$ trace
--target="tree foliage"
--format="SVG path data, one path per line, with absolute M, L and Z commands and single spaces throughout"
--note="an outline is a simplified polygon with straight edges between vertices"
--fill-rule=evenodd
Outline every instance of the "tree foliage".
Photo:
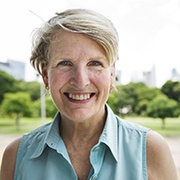
M 53 118 L 57 112 L 57 109 L 52 101 L 51 97 L 50 96 L 46 96 L 46 116 L 49 117 Z
M 32 101 L 36 101 L 36 100 L 40 99 L 40 83 L 36 81 L 28 82 L 23 81 L 21 80 L 22 81 L 17 81 L 17 85 L 19 89 L 19 91 L 26 92 L 29 94 L 30 94 L 31 99 Z
M 15 120 L 17 129 L 18 131 L 20 127 L 19 123 L 19 120 L 21 116 L 31 117 L 32 113 L 31 108 L 31 99 L 29 94 L 24 92 L 19 92 L 15 93 L 6 93 L 3 101 L 1 107 L 3 109 L 3 113 L 12 117 L 16 116 L 15 117 Z
M 162 127 L 165 127 L 165 118 L 168 117 L 178 117 L 180 114 L 180 104 L 178 100 L 180 94 L 180 90 L 179 83 L 169 82 L 166 83 L 161 89 L 155 88 L 151 88 L 147 86 L 142 83 L 134 83 L 130 83 L 125 85 L 117 86 L 117 91 L 113 91 L 110 95 L 108 101 L 108 103 L 115 113 L 121 116 L 128 115 L 143 116 L 147 116 L 155 118 L 161 118 L 162 120 Z M 165 95 L 169 93 L 169 96 Z M 164 93 L 162 92 L 166 92 L 166 94 Z
M 170 99 L 174 99 L 174 100 L 179 102 L 180 104 L 180 82 L 176 81 L 174 81 L 168 80 L 161 88 L 162 93 L 163 93 L 169 97 Z
M 15 114 L 19 114 L 23 116 L 30 117 L 32 114 L 31 108 L 31 104 L 32 102 L 29 94 L 24 92 L 19 92 L 15 93 L 6 93 L 3 101 L 1 107 L 5 113 L 11 115 Z
M 162 126 L 164 129 L 165 125 L 165 118 L 170 117 L 178 117 L 179 115 L 179 107 L 178 103 L 174 100 L 168 98 L 166 95 L 162 94 L 158 96 L 157 96 L 148 104 L 147 111 L 147 115 L 154 118 L 161 118 L 162 120 Z
M 147 106 L 149 102 L 150 101 L 159 94 L 160 94 L 160 90 L 156 88 L 150 88 L 145 85 L 146 84 L 140 83 L 131 83 L 133 82 L 130 83 L 125 85 L 119 86 L 117 86 L 117 91 L 112 92 L 108 100 L 108 103 L 112 109 L 113 109 L 116 114 L 119 114 L 123 116 L 125 114 L 132 115 L 136 114 L 137 115 L 142 115 L 145 113 Z
M 16 92 L 18 89 L 16 85 L 16 80 L 14 78 L 3 71 L 0 70 L 0 85 L 1 83 L 0 92 L 0 104 L 3 100 L 4 96 L 5 93 L 10 92 Z

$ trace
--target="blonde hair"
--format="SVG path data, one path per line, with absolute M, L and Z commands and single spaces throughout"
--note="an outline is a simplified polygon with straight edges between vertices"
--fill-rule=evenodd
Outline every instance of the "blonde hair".
M 56 34 L 62 30 L 68 31 L 70 32 L 79 33 L 83 34 L 97 42 L 104 49 L 108 59 L 109 63 L 110 64 L 114 63 L 118 58 L 118 36 L 117 32 L 112 23 L 112 22 L 102 15 L 98 13 L 91 10 L 83 9 L 71 9 L 60 13 L 56 13 L 56 16 L 52 18 L 36 31 L 33 37 L 33 43 L 31 56 L 30 61 L 33 67 L 37 70 L 40 75 L 41 73 L 41 65 L 42 61 L 46 61 L 47 65 L 50 58 L 50 54 L 49 49 L 51 42 Z

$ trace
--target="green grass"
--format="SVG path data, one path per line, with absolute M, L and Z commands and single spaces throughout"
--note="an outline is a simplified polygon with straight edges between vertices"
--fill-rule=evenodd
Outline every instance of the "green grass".
M 166 119 L 166 128 L 164 129 L 161 128 L 161 120 L 159 119 L 148 118 L 138 117 L 127 117 L 124 119 L 147 127 L 148 127 L 166 137 L 171 137 L 180 136 L 180 118 L 170 118 Z M 21 118 L 20 121 L 20 128 L 18 131 L 15 125 L 15 121 L 12 119 L 6 119 L 0 118 L 0 134 L 18 134 L 20 135 L 28 132 L 50 121 L 52 119 L 48 119 L 46 120 L 48 121 L 44 122 L 39 118 Z
M 48 123 L 46 122 L 48 121 L 44 122 L 39 118 L 34 118 L 36 119 L 30 118 L 21 118 L 20 121 L 19 129 L 17 129 L 17 127 L 15 123 L 15 120 L 11 119 L 4 119 L 0 118 L 0 134 L 17 134 L 21 135 L 30 131 L 46 123 Z
M 165 121 L 165 126 L 164 130 L 162 127 L 162 123 L 161 119 L 146 118 L 142 117 L 127 117 L 126 120 L 137 123 L 141 125 L 145 126 L 159 133 L 163 136 L 167 137 L 171 137 L 180 136 L 180 118 L 167 118 Z

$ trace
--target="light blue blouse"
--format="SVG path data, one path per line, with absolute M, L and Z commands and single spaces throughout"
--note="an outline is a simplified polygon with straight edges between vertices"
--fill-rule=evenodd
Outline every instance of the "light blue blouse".
M 98 143 L 91 149 L 90 156 L 90 161 L 92 165 L 92 168 L 89 174 L 88 180 L 92 179 L 105 180 L 147 180 L 146 153 L 146 140 L 148 129 L 139 125 L 122 120 L 113 113 L 108 105 L 106 105 L 107 111 L 107 117 L 104 129 Z M 74 170 L 72 165 L 64 143 L 62 139 L 59 135 L 59 123 L 61 118 L 59 112 L 55 117 L 54 121 L 39 128 L 23 136 L 19 146 L 16 162 L 14 180 L 79 180 Z

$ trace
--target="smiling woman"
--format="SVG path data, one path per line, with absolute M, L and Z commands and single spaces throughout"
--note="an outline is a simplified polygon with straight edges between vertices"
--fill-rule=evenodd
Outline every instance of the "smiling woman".
M 103 16 L 93 11 L 82 9 L 73 9 L 58 14 L 47 22 L 36 34 L 31 58 L 30 60 L 33 66 L 42 76 L 45 86 L 49 91 L 52 99 L 59 112 L 54 117 L 53 122 L 45 125 L 25 135 L 8 146 L 4 154 L 0 178 L 3 180 L 28 180 L 32 179 L 55 180 L 60 177 L 60 179 L 73 180 L 97 179 L 102 180 L 108 179 L 117 180 L 121 179 L 126 180 L 152 180 L 156 179 L 161 180 L 177 179 L 174 163 L 168 147 L 163 138 L 159 135 L 145 127 L 129 122 L 124 121 L 114 114 L 110 108 L 106 103 L 110 92 L 113 89 L 115 76 L 115 63 L 118 58 L 118 35 L 111 21 L 107 19 Z
M 81 34 L 63 31 L 52 40 L 53 42 L 50 47 L 51 49 L 51 54 L 50 59 L 52 60 L 48 62 L 48 68 L 45 64 L 42 69 L 42 74 L 46 87 L 49 87 L 50 93 L 53 100 L 55 104 L 61 112 L 61 115 L 65 121 L 70 120 L 75 122 L 79 121 L 83 122 L 88 120 L 92 123 L 91 117 L 95 114 L 97 116 L 104 113 L 104 109 L 101 109 L 107 100 L 109 93 L 111 87 L 113 82 L 112 79 L 114 79 L 114 70 L 109 67 L 108 59 L 102 47 L 93 40 Z M 98 122 L 102 118 L 95 118 L 94 121 Z M 85 95 L 90 98 L 84 100 Z M 63 48 L 64 44 L 66 44 L 66 48 Z M 65 61 L 63 59 L 69 59 Z M 57 40 L 61 39 L 61 41 Z

